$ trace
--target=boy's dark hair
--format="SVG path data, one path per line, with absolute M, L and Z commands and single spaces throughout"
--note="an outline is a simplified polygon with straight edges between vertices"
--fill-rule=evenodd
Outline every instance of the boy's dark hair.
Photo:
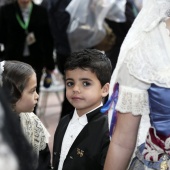
M 73 70 L 77 68 L 83 69 L 86 70 L 87 68 L 91 70 L 94 74 L 95 73 L 102 86 L 103 86 L 107 83 L 111 81 L 110 80 L 112 72 L 112 66 L 110 60 L 105 54 L 98 50 L 94 49 L 85 49 L 80 51 L 71 53 L 71 54 L 67 59 L 66 63 L 65 64 L 65 71 L 69 70 Z
M 4 70 L 2 74 L 2 81 L 3 85 L 2 86 L 5 91 L 9 94 L 9 98 L 7 98 L 11 101 L 9 101 L 12 106 L 13 107 L 14 107 L 17 101 L 21 98 L 22 94 L 22 93 L 28 82 L 32 74 L 35 72 L 33 68 L 28 64 L 18 61 L 5 61 L 4 68 Z

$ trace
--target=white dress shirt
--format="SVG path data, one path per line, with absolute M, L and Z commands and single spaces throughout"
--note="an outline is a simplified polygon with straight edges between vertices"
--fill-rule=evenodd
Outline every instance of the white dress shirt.
M 70 149 L 73 143 L 77 137 L 84 127 L 88 122 L 87 116 L 86 116 L 89 112 L 87 113 L 80 117 L 78 115 L 76 109 L 75 110 L 73 116 L 69 123 L 66 131 L 64 136 L 61 148 L 61 151 L 59 163 L 58 170 L 62 170 L 63 166 L 63 164 Z M 90 111 L 91 112 L 104 104 L 101 103 L 99 106 L 94 109 Z

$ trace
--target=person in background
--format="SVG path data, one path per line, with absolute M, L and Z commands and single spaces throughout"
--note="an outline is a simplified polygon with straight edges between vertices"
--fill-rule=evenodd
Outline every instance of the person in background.
M 48 15 L 46 9 L 41 6 L 37 5 L 31 0 L 17 0 L 12 3 L 2 6 L 0 10 L 0 43 L 4 44 L 4 52 L 2 60 L 16 60 L 24 62 L 29 64 L 35 69 L 37 77 L 37 91 L 39 94 L 39 89 L 42 72 L 43 68 L 46 68 L 46 71 L 49 72 L 53 71 L 55 65 L 53 57 L 53 39 L 50 31 L 49 24 Z
M 169 106 L 170 100 L 170 39 L 169 35 L 170 29 L 170 1 L 164 0 L 144 0 L 142 8 L 132 25 L 122 45 L 117 64 L 112 76 L 110 84 L 109 99 L 105 106 L 108 111 L 110 128 L 112 136 L 104 168 L 106 170 L 123 170 L 127 169 L 132 170 L 166 170 L 170 169 L 170 147 L 169 143 L 170 139 L 170 131 L 169 127 L 170 117 L 170 108 Z M 135 147 L 138 134 L 139 125 L 142 115 L 147 115 L 149 114 L 151 125 L 149 129 L 144 143 L 139 146 L 136 153 L 136 156 L 130 165 L 129 164 Z
M 2 72 L 1 71 L 2 83 L 2 88 L 6 93 L 8 96 L 8 101 L 9 105 L 14 113 L 18 116 L 18 121 L 19 119 L 24 134 L 29 142 L 33 148 L 34 152 L 36 156 L 35 162 L 36 170 L 47 170 L 51 168 L 51 164 L 50 162 L 51 158 L 48 143 L 50 135 L 42 123 L 36 115 L 32 112 L 37 103 L 39 96 L 36 91 L 37 82 L 36 78 L 36 74 L 33 68 L 28 64 L 22 62 L 16 61 L 12 61 L 8 60 L 10 61 L 4 61 L 0 63 L 1 68 Z
M 77 169 L 84 170 L 102 170 L 104 165 L 106 155 L 110 141 L 109 135 L 108 122 L 107 115 L 102 114 L 100 110 L 103 104 L 104 98 L 108 95 L 109 83 L 112 69 L 110 60 L 100 51 L 94 49 L 88 50 L 81 50 L 81 51 L 72 53 L 68 58 L 65 65 L 65 73 L 66 95 L 69 102 L 75 107 L 74 111 L 68 114 L 61 119 L 57 128 L 54 136 L 53 151 L 53 164 L 54 170 L 73 170 Z
M 115 34 L 116 38 L 115 44 L 114 44 L 110 50 L 106 51 L 106 55 L 108 56 L 111 61 L 113 70 L 114 70 L 116 65 L 120 50 L 122 44 L 124 39 L 126 36 L 132 24 L 138 13 L 138 10 L 133 1 L 134 0 L 127 0 L 126 3 L 125 7 L 125 11 L 126 21 L 122 22 L 116 22 L 109 19 L 105 19 L 107 24 L 108 24 L 114 34 Z
M 13 2 L 17 0 L 1 0 L 0 3 L 0 7 L 6 4 L 12 3 Z
M 3 6 L 3 5 L 11 3 L 15 1 L 16 0 L 1 0 L 0 3 L 0 9 L 1 11 L 1 6 Z M 2 60 L 4 53 L 4 44 L 0 43 L 0 62 Z
M 44 7 L 46 7 L 48 12 L 49 18 L 50 27 L 54 42 L 54 44 L 56 51 L 56 64 L 58 68 L 58 69 L 64 78 L 64 65 L 68 56 L 70 55 L 71 51 L 68 39 L 67 32 L 68 25 L 70 20 L 70 16 L 68 12 L 66 10 L 67 5 L 72 1 L 70 0 L 43 0 L 41 4 Z M 60 116 L 61 118 L 64 116 L 68 113 L 74 110 L 74 108 L 69 102 L 66 97 L 66 89 L 64 89 L 64 99 L 62 103 L 62 108 Z

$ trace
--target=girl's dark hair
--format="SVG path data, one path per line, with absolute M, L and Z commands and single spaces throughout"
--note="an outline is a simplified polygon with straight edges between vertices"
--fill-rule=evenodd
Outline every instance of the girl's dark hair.
M 89 69 L 94 73 L 95 73 L 102 86 L 103 86 L 107 83 L 111 81 L 110 80 L 112 72 L 112 67 L 110 59 L 102 52 L 98 50 L 94 49 L 86 49 L 77 52 L 73 52 L 67 59 L 66 63 L 65 64 L 65 71 L 69 70 L 73 70 L 77 68 L 86 69 L 88 68 Z
M 29 144 L 22 131 L 19 120 L 16 114 L 12 112 L 8 104 L 6 96 L 6 94 L 0 87 L 0 105 L 2 113 L 1 112 L 2 117 L 1 118 L 3 122 L 3 124 L 1 128 L 0 126 L 0 131 L 2 135 L 2 137 L 5 142 L 13 152 L 16 157 L 18 161 L 19 166 L 19 170 L 35 170 L 35 160 L 36 156 L 33 151 L 32 146 Z M 2 169 L 4 168 L 2 167 L 1 167 Z
M 31 65 L 18 61 L 5 61 L 4 68 L 4 70 L 2 74 L 2 80 L 3 86 L 2 84 L 3 89 L 5 89 L 9 95 L 9 101 L 12 106 L 13 107 L 14 107 L 16 103 L 21 97 L 22 93 L 28 82 L 31 76 L 35 71 L 34 70 Z

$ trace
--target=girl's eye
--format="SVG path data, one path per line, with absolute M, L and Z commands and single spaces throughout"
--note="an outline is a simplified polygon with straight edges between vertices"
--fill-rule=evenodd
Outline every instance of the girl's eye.
M 88 82 L 83 82 L 83 86 L 89 86 L 91 84 Z
M 35 93 L 36 92 L 36 88 L 34 89 L 32 89 L 31 93 Z
M 74 83 L 72 82 L 66 82 L 66 86 L 70 87 L 73 86 Z

